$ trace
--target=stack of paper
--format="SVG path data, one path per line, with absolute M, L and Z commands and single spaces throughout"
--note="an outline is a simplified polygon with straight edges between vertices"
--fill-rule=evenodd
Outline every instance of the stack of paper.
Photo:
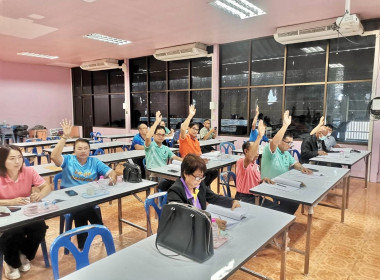
M 229 227 L 239 222 L 244 218 L 246 217 L 247 213 L 247 209 L 243 207 L 235 208 L 234 210 L 216 205 L 210 204 L 207 205 L 206 211 L 210 213 L 212 216 L 212 218 L 219 218 L 226 221 L 227 223 L 227 227 Z
M 299 188 L 305 186 L 305 184 L 303 182 L 299 181 L 295 181 L 279 177 L 277 177 L 273 179 L 274 183 L 275 181 L 277 185 L 281 185 L 293 187 L 297 187 Z

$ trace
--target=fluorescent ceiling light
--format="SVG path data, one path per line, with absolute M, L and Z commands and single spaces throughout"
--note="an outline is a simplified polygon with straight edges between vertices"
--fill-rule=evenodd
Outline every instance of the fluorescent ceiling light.
M 340 64 L 342 63 L 337 63 L 335 64 L 329 64 L 329 68 L 344 68 L 344 65 Z
M 303 48 L 300 49 L 306 53 L 310 53 L 321 52 L 325 50 L 322 47 L 318 46 L 317 47 L 313 47 Z
M 240 17 L 240 19 L 244 19 L 264 14 L 266 14 L 265 12 L 248 1 L 246 0 L 216 0 L 209 3 L 209 4 L 219 8 L 223 10 L 236 16 Z
M 17 53 L 17 55 L 21 55 L 35 57 L 42 58 L 51 59 L 55 59 L 59 58 L 58 56 L 54 56 L 39 54 L 27 52 L 19 52 L 21 53 Z
M 83 37 L 87 38 L 101 41 L 105 42 L 119 45 L 123 45 L 131 43 L 131 41 L 120 39 L 96 33 L 91 33 L 93 34 L 84 35 Z

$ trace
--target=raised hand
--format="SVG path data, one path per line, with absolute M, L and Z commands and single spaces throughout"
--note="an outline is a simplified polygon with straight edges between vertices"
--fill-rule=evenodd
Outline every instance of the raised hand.
M 263 120 L 260 120 L 258 126 L 257 130 L 258 128 L 259 137 L 262 137 L 265 133 L 266 128 L 265 127 L 263 123 Z
M 157 110 L 156 115 L 156 123 L 158 120 L 158 123 L 161 122 L 162 118 L 162 115 L 159 110 L 158 112 Z
M 324 125 L 324 117 L 323 115 L 320 119 L 319 124 L 320 126 Z
M 73 125 L 72 127 L 71 120 L 64 119 L 60 124 L 63 130 L 63 136 L 66 137 L 70 137 L 71 132 Z
M 289 112 L 290 111 L 286 110 L 283 117 L 283 126 L 289 126 L 291 123 L 291 115 L 290 117 Z
M 189 108 L 189 115 L 194 116 L 196 114 L 196 110 L 194 105 L 190 105 Z
M 256 114 L 258 117 L 259 113 L 259 106 L 257 104 L 256 109 Z

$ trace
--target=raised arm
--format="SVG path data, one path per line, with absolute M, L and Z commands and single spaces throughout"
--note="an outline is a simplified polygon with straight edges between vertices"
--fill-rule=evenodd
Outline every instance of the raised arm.
M 288 127 L 291 123 L 291 117 L 288 110 L 287 109 L 284 113 L 283 120 L 283 124 L 281 128 L 276 134 L 270 142 L 270 149 L 272 152 L 273 153 L 277 148 L 277 147 L 281 142 L 286 131 Z
M 318 124 L 310 133 L 310 135 L 312 135 L 316 133 L 324 124 L 324 117 L 323 115 L 320 119 L 320 120 Z
M 149 147 L 151 143 L 151 139 L 153 135 L 156 128 L 159 124 L 161 122 L 162 116 L 159 110 L 158 112 L 157 110 L 156 114 L 156 118 L 154 123 L 150 128 L 146 135 L 145 144 L 146 147 Z
M 252 122 L 252 123 L 251 127 L 253 131 L 254 130 L 256 129 L 256 125 L 259 113 L 259 108 L 257 104 L 256 109 L 256 113 L 254 118 Z
M 260 120 L 258 126 L 258 131 L 259 133 L 257 138 L 256 141 L 249 145 L 249 147 L 245 158 L 244 159 L 244 166 L 246 169 L 248 165 L 255 160 L 257 153 L 257 152 L 259 148 L 259 144 L 265 132 L 265 128 L 262 120 Z
M 70 138 L 70 136 L 72 128 L 71 120 L 64 119 L 60 124 L 63 130 L 63 135 L 53 150 L 51 154 L 51 159 L 55 164 L 57 166 L 61 166 L 62 164 L 62 153 L 64 146 L 65 148 L 66 140 Z
M 186 136 L 186 131 L 188 128 L 191 120 L 194 116 L 196 112 L 195 106 L 194 105 L 190 105 L 189 108 L 189 114 L 185 121 L 181 124 L 180 134 L 180 138 L 184 139 Z

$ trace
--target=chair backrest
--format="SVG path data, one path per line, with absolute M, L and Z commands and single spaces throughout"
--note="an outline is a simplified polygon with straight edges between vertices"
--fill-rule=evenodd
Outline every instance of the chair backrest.
M 142 161 L 144 167 L 146 170 L 146 158 L 144 157 Z
M 110 233 L 109 229 L 102 225 L 98 225 L 94 224 L 75 228 L 71 230 L 65 232 L 58 236 L 51 245 L 50 250 L 51 263 L 52 265 L 54 279 L 59 279 L 58 254 L 60 248 L 63 247 L 68 249 L 72 254 L 75 259 L 76 263 L 76 270 L 78 270 L 88 265 L 89 265 L 89 252 L 91 244 L 95 236 L 99 235 L 101 236 L 106 249 L 108 255 L 115 253 L 115 248 L 114 243 L 111 232 Z M 83 249 L 81 252 L 71 240 L 71 237 L 75 236 L 82 233 L 87 233 L 88 235 Z
M 296 159 L 299 161 L 301 157 L 300 154 L 300 152 L 296 149 L 291 149 L 289 150 L 288 150 L 291 155 Z M 296 154 L 297 158 L 295 156 Z
M 95 141 L 96 139 L 99 143 L 103 143 L 103 138 L 99 138 L 100 135 L 101 137 L 101 133 L 100 132 L 96 132 L 95 137 L 96 138 Z
M 158 218 L 159 218 L 161 214 L 162 208 L 159 207 L 156 202 L 156 199 L 162 198 L 161 203 L 161 207 L 167 203 L 167 192 L 158 192 L 147 197 L 144 203 L 144 207 L 146 212 L 148 224 L 149 226 L 148 230 L 148 234 L 151 235 L 152 233 L 150 215 L 150 207 L 153 207 L 155 210 L 157 214 Z
M 122 146 L 123 151 L 127 151 L 125 150 L 129 151 L 131 146 L 125 145 Z
M 94 132 L 90 132 L 90 138 L 93 139 L 94 139 Z
M 57 174 L 56 174 L 53 179 L 54 185 L 54 190 L 58 190 L 58 180 L 61 180 L 62 178 L 62 172 L 61 172 Z
M 236 177 L 235 173 L 231 171 L 227 171 L 220 174 L 220 181 L 221 179 L 224 195 L 224 196 L 229 197 L 231 197 L 230 184 L 231 177 L 233 179 L 235 187 L 236 185 Z
M 235 150 L 235 145 L 230 142 L 223 142 L 221 143 L 220 143 L 219 147 L 221 152 L 224 152 L 225 154 L 229 154 L 230 150 L 231 150 L 232 153 L 232 150 Z
M 24 162 L 25 166 L 30 166 L 31 165 L 29 161 L 25 156 L 24 158 Z
M 51 137 L 47 137 L 46 140 L 48 141 L 53 139 Z
M 100 148 L 99 148 L 91 155 L 96 155 L 105 154 L 104 150 Z

